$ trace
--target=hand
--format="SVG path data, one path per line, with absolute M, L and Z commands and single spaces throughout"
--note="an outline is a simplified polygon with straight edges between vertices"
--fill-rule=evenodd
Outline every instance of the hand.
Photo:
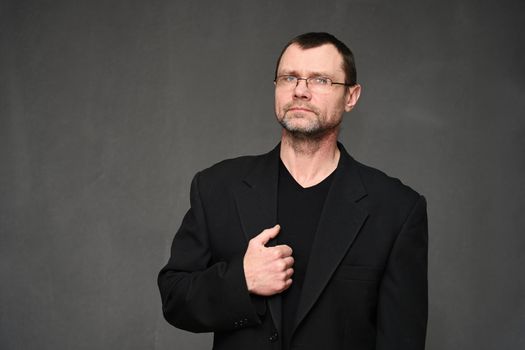
M 249 292 L 255 294 L 265 296 L 269 296 L 280 293 L 290 287 L 292 283 L 291 277 L 293 273 L 292 266 L 294 262 L 292 255 L 292 249 L 286 245 L 281 245 L 270 247 L 265 246 L 269 240 L 277 236 L 280 230 L 280 225 L 275 225 L 274 227 L 263 230 L 260 234 L 250 240 L 243 260 L 245 277 Z

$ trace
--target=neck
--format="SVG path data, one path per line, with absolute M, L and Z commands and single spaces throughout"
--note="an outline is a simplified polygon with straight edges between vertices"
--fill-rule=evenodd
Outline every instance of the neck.
M 310 187 L 319 183 L 332 173 L 337 167 L 340 155 L 339 149 L 337 147 L 337 139 L 338 133 L 337 131 L 319 138 L 300 137 L 291 134 L 284 129 L 281 140 L 280 157 L 287 169 L 297 182 L 303 187 Z

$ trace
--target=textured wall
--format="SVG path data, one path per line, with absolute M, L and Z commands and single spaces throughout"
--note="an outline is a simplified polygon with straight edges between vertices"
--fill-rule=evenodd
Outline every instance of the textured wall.
M 178 331 L 163 321 L 155 275 L 167 259 L 170 242 L 188 206 L 189 182 L 195 172 L 224 158 L 268 151 L 280 139 L 273 113 L 273 73 L 275 60 L 285 41 L 305 31 L 329 31 L 350 45 L 357 56 L 358 78 L 364 89 L 358 108 L 347 116 L 340 139 L 358 160 L 380 168 L 425 194 L 429 203 L 430 237 L 430 311 L 427 349 L 525 349 L 525 289 L 524 277 L 525 178 L 525 68 L 525 2 L 511 1 L 304 1 L 16 1 L 0 1 L 0 349 L 210 349 L 211 337 Z

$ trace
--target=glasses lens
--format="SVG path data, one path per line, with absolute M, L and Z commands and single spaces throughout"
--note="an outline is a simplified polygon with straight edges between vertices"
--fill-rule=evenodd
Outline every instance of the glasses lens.
M 312 77 L 308 79 L 308 87 L 313 91 L 320 92 L 324 92 L 329 90 L 332 83 L 330 79 L 325 77 Z
M 291 89 L 295 88 L 298 84 L 300 80 L 304 80 L 306 84 L 308 89 L 313 92 L 320 92 L 322 93 L 330 91 L 332 83 L 331 79 L 325 77 L 319 76 L 321 77 L 299 78 L 292 75 L 283 75 L 277 77 L 275 81 L 276 82 L 276 86 L 285 89 Z
M 295 76 L 285 75 L 283 76 L 281 76 L 277 77 L 276 82 L 277 85 L 281 87 L 294 87 L 297 83 L 297 79 Z

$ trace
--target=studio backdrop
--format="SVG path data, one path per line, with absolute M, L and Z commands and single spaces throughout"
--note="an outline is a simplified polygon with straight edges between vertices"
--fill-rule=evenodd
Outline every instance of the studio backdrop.
M 226 158 L 269 151 L 279 141 L 280 131 L 273 112 L 273 75 L 279 51 L 290 38 L 308 31 L 328 31 L 350 45 L 357 59 L 357 80 L 364 88 L 357 108 L 344 118 L 340 139 L 355 158 L 407 183 L 427 198 L 429 219 L 429 316 L 427 349 L 499 350 L 525 348 L 524 228 L 525 224 L 525 64 L 525 3 L 520 0 L 494 1 L 382 1 L 376 0 L 320 1 L 121 1 L 2 0 L 0 6 L 0 349 L 29 349 L 152 349 L 203 350 L 211 348 L 211 335 L 186 333 L 169 326 L 163 318 L 155 276 L 168 259 L 170 243 L 189 205 L 189 185 L 194 173 Z

